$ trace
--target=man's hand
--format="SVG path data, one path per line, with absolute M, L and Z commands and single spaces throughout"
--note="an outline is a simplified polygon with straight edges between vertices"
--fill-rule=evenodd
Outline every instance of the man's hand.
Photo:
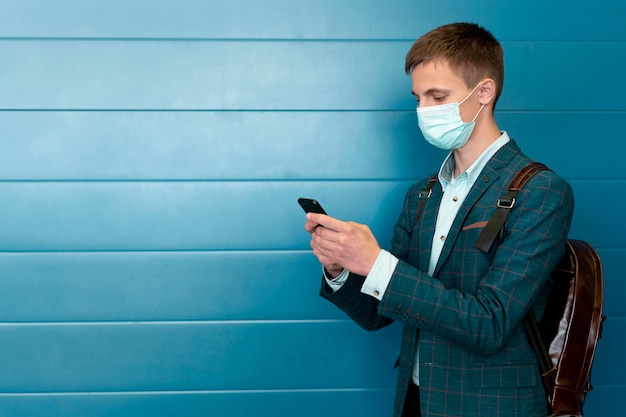
M 325 268 L 334 275 L 339 273 L 337 266 L 341 266 L 351 272 L 364 276 L 368 275 L 381 249 L 368 226 L 352 222 L 344 222 L 326 215 L 314 213 L 307 213 L 306 218 L 305 229 L 312 235 L 311 244 L 313 252 Z

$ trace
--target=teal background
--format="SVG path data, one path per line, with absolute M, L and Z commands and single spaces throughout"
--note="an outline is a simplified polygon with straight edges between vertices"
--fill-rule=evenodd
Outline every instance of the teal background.
M 444 155 L 427 144 L 418 133 L 409 79 L 403 72 L 405 54 L 418 36 L 446 22 L 473 21 L 490 29 L 505 47 L 506 82 L 496 115 L 500 127 L 513 136 L 528 155 L 549 165 L 572 183 L 577 201 L 571 237 L 588 240 L 598 249 L 605 266 L 607 320 L 593 370 L 594 389 L 585 405 L 586 416 L 621 415 L 626 392 L 624 270 L 618 263 L 626 257 L 624 209 L 626 188 L 623 130 L 626 120 L 626 3 L 617 0 L 556 2 L 362 0 L 132 0 L 0 0 L 0 416 L 390 416 L 396 373 L 392 370 L 399 348 L 399 325 L 368 334 L 317 295 L 320 269 L 309 248 L 297 197 L 317 197 L 332 215 L 368 224 L 386 248 L 407 187 L 438 168 Z

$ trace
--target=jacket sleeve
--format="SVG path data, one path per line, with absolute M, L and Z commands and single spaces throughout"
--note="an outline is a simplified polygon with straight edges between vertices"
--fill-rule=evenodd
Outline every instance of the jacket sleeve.
M 361 293 L 361 288 L 365 279 L 365 277 L 351 273 L 347 280 L 339 290 L 334 293 L 323 278 L 320 293 L 322 297 L 327 299 L 338 307 L 360 326 L 367 330 L 373 331 L 386 326 L 393 322 L 393 318 L 379 314 L 379 301 L 373 297 Z M 400 219 L 409 219 L 415 213 L 416 207 L 411 206 L 415 201 L 414 197 L 424 186 L 429 178 L 427 178 L 413 185 L 406 194 L 402 213 Z M 394 250 L 394 255 L 400 259 L 406 258 L 409 250 L 407 241 L 401 254 L 398 250 Z M 398 223 L 404 223 L 404 220 L 399 220 Z
M 361 288 L 364 281 L 365 277 L 351 273 L 349 277 L 339 290 L 335 292 L 330 288 L 324 279 L 322 279 L 322 287 L 319 294 L 334 304 L 347 314 L 353 321 L 366 330 L 372 331 L 377 330 L 390 324 L 393 320 L 378 314 L 378 309 L 379 301 L 375 298 L 361 292 Z
M 371 296 L 361 293 L 361 288 L 365 279 L 365 277 L 351 273 L 347 280 L 339 290 L 335 292 L 330 288 L 325 279 L 322 278 L 322 287 L 319 294 L 334 304 L 342 310 L 356 323 L 365 329 L 370 331 L 377 330 L 392 323 L 394 319 L 383 315 L 379 314 L 379 301 Z M 419 182 L 412 185 L 405 195 L 404 206 L 397 224 L 411 223 L 411 216 L 414 216 L 417 209 L 416 198 L 422 188 L 423 188 L 431 177 L 426 177 Z M 401 245 L 395 245 L 396 247 L 393 254 L 399 259 L 407 259 L 409 251 L 408 239 Z

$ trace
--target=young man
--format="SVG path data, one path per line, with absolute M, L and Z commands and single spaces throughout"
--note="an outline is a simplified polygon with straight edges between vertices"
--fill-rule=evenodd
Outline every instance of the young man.
M 425 178 L 410 188 L 395 227 L 391 251 L 382 250 L 367 226 L 343 221 L 321 214 L 307 214 L 305 229 L 312 235 L 311 247 L 324 268 L 321 295 L 334 303 L 365 329 L 376 330 L 395 321 L 403 322 L 403 328 L 394 416 L 498 417 L 542 417 L 546 415 L 546 401 L 534 353 L 527 340 L 521 321 L 531 307 L 541 316 L 550 284 L 550 273 L 561 258 L 573 211 L 573 194 L 568 184 L 551 171 L 543 171 L 533 177 L 520 193 L 506 224 L 506 235 L 484 253 L 474 247 L 475 241 L 494 211 L 498 200 L 518 170 L 530 161 L 504 131 L 499 130 L 494 117 L 494 108 L 503 86 L 504 71 L 502 46 L 488 31 L 474 24 L 458 23 L 439 27 L 417 40 L 406 56 L 406 70 L 412 81 L 412 92 L 418 102 L 417 117 L 423 137 L 435 146 L 452 150 L 441 166 L 438 178 L 417 219 L 416 215 L 421 192 L 432 177 Z

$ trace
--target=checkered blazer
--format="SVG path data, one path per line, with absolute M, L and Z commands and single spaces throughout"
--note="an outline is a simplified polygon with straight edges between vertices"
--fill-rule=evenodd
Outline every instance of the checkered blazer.
M 542 417 L 546 415 L 546 402 L 534 353 L 527 340 L 521 321 L 531 306 L 540 317 L 550 285 L 550 273 L 562 256 L 573 213 L 573 193 L 568 183 L 551 171 L 543 171 L 535 175 L 518 195 L 516 204 L 507 221 L 505 239 L 494 244 L 487 254 L 474 248 L 475 241 L 494 211 L 497 202 L 516 173 L 530 161 L 520 150 L 514 141 L 510 141 L 489 161 L 467 196 L 452 225 L 433 275 L 427 274 L 435 223 L 442 192 L 440 184 L 436 184 L 420 218 L 414 223 L 420 193 L 429 178 L 414 184 L 406 194 L 403 210 L 395 226 L 391 252 L 400 259 L 381 302 L 360 292 L 364 277 L 352 274 L 342 288 L 335 293 L 323 282 L 321 294 L 347 313 L 354 321 L 367 330 L 375 330 L 397 321 L 403 324 L 397 388 L 393 417 L 401 415 L 418 345 L 422 417 Z

